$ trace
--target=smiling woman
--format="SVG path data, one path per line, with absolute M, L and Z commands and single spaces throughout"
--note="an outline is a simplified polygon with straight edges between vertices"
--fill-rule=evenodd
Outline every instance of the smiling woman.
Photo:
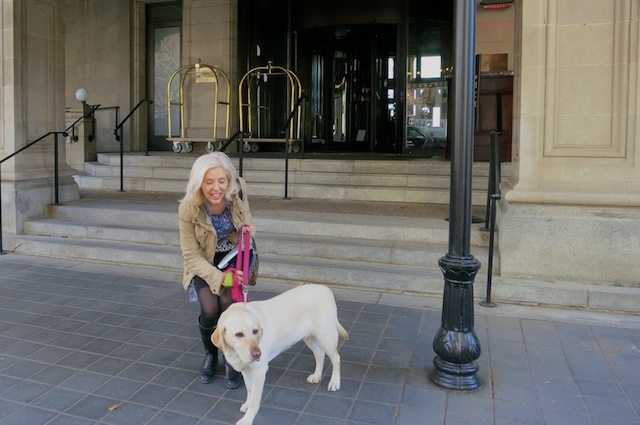
M 229 178 L 226 171 L 220 167 L 208 169 L 200 186 L 206 202 L 206 206 L 211 214 L 218 215 L 222 214 L 226 208 L 226 200 L 224 196 L 229 188 Z
M 238 244 L 238 230 L 244 225 L 248 225 L 250 232 L 255 233 L 245 187 L 246 183 L 242 178 L 237 176 L 237 171 L 228 156 L 221 152 L 213 152 L 200 157 L 193 163 L 185 195 L 179 206 L 179 219 L 180 243 L 183 259 L 183 287 L 189 291 L 190 301 L 198 300 L 200 305 L 200 313 L 198 324 L 205 351 L 205 357 L 200 372 L 201 383 L 208 383 L 213 380 L 218 360 L 218 351 L 210 339 L 220 316 L 233 302 L 231 289 L 223 285 L 224 273 L 215 266 Z M 225 362 L 227 387 L 236 389 L 241 383 L 241 375 Z M 237 271 L 238 277 L 242 278 L 242 271 Z

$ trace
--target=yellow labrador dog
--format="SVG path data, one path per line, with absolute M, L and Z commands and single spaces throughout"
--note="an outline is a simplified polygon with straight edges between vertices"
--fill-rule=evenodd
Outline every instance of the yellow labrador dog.
M 348 340 L 348 334 L 338 320 L 335 299 L 330 289 L 322 285 L 306 284 L 287 291 L 268 300 L 233 304 L 220 316 L 216 330 L 212 333 L 212 343 L 222 350 L 227 361 L 238 371 L 242 373 L 247 391 L 247 399 L 240 409 L 245 415 L 235 425 L 251 425 L 260 407 L 264 384 L 270 361 L 285 350 L 302 339 L 313 352 L 316 364 L 314 372 L 307 377 L 307 382 L 314 384 L 320 382 L 326 353 L 332 364 L 332 372 L 328 387 L 328 391 L 337 391 L 340 387 L 341 379 L 338 346 L 339 337 Z

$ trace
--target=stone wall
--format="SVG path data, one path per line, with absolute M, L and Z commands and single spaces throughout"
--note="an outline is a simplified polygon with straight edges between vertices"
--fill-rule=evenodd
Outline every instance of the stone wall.
M 64 0 L 64 48 L 65 106 L 70 107 L 78 105 L 75 95 L 76 89 L 85 88 L 89 94 L 88 104 L 98 105 L 102 108 L 120 106 L 120 121 L 132 109 L 132 65 L 131 48 L 132 44 L 131 5 L 130 0 L 94 0 L 88 1 Z M 115 127 L 115 109 L 98 109 L 95 114 L 96 118 L 96 148 L 98 152 L 118 152 L 119 144 L 112 133 Z M 126 151 L 131 139 L 128 124 L 124 138 Z
M 54 184 L 56 173 L 55 149 L 57 140 L 58 154 L 58 202 L 78 198 L 78 189 L 71 177 L 72 170 L 66 167 L 64 138 L 61 134 L 44 136 L 52 132 L 61 133 L 64 129 L 64 46 L 61 2 L 53 0 L 15 0 L 3 2 L 1 11 L 2 33 L 1 53 L 2 69 L 0 141 L 0 159 L 17 154 L 2 164 L 2 229 L 6 241 L 12 234 L 21 233 L 23 223 L 26 219 L 43 215 L 46 205 L 54 203 L 56 199 Z M 18 154 L 19 150 L 39 139 L 37 143 Z M 10 241 L 4 248 L 12 248 Z
M 596 0 L 528 0 L 515 3 L 521 10 L 517 13 L 515 85 L 514 138 L 513 173 L 505 186 L 499 221 L 501 275 L 506 276 L 543 277 L 624 285 L 640 286 L 637 269 L 640 259 L 640 219 L 638 212 L 640 205 L 640 119 L 638 115 L 640 92 L 638 65 L 639 38 L 638 33 L 639 3 L 632 0 L 604 2 Z

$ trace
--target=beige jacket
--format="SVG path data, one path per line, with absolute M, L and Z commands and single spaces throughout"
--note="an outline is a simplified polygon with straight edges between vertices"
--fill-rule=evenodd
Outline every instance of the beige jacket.
M 205 280 L 214 294 L 219 295 L 224 288 L 222 285 L 223 273 L 211 264 L 215 255 L 217 240 L 217 234 L 207 214 L 203 204 L 198 205 L 182 201 L 179 206 L 179 221 L 180 243 L 182 253 L 184 270 L 182 283 L 185 290 L 188 288 L 194 276 L 198 276 Z M 234 227 L 238 230 L 242 224 L 251 224 L 252 219 L 248 201 L 245 179 L 239 178 L 242 189 L 243 200 L 237 195 L 230 201 L 231 214 Z M 237 243 L 238 233 L 235 232 L 229 235 L 230 242 Z

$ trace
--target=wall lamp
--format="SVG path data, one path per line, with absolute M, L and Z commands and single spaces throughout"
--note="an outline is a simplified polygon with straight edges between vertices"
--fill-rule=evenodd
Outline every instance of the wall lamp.
M 93 113 L 95 109 L 90 106 L 86 103 L 89 96 L 88 91 L 84 88 L 79 88 L 75 93 L 76 100 L 82 103 L 83 109 L 83 114 L 84 118 L 90 117 Z M 75 134 L 75 125 L 73 128 L 73 133 L 72 137 L 74 142 L 78 142 L 78 138 Z M 93 141 L 94 135 L 92 134 L 87 137 L 89 141 Z M 86 112 L 88 108 L 91 112 Z M 92 132 L 93 134 L 93 125 L 92 127 Z
M 87 90 L 83 88 L 80 88 L 76 91 L 75 96 L 77 100 L 78 101 L 84 104 L 88 99 L 88 94 Z

